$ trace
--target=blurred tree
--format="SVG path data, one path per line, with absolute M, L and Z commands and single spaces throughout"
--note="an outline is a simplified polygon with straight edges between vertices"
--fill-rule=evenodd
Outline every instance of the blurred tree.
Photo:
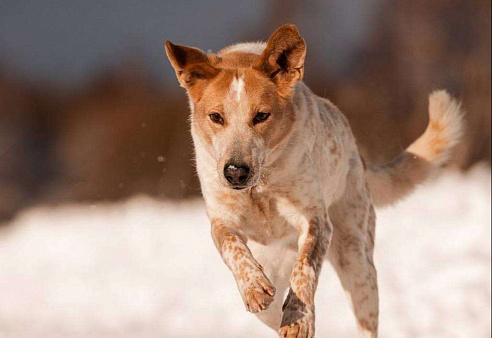
M 424 0 L 408 1 L 387 2 L 371 46 L 359 54 L 356 76 L 349 80 L 342 80 L 332 86 L 329 94 L 348 116 L 365 154 L 370 160 L 382 162 L 399 153 L 424 130 L 427 120 L 427 96 L 432 90 L 446 88 L 461 99 L 467 114 L 468 127 L 465 141 L 456 152 L 456 165 L 466 168 L 479 160 L 490 160 L 491 140 L 490 124 L 491 108 L 490 58 L 491 28 L 490 22 L 491 6 L 490 1 L 477 0 L 471 1 L 462 0 L 429 2 Z

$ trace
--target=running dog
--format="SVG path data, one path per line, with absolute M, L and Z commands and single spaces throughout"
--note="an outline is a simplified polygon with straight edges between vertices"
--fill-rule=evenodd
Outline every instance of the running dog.
M 358 325 L 359 337 L 377 337 L 379 312 L 377 275 L 373 259 L 376 217 L 374 207 L 392 204 L 408 195 L 447 162 L 451 150 L 460 140 L 463 128 L 461 106 L 443 90 L 431 94 L 429 109 L 430 121 L 425 133 L 397 158 L 388 164 L 380 166 L 365 164 L 359 153 L 354 136 L 344 115 L 328 100 L 315 95 L 302 81 L 307 46 L 294 25 L 286 25 L 278 29 L 266 43 L 243 43 L 230 46 L 215 54 L 166 42 L 166 52 L 179 82 L 187 91 L 191 112 L 191 128 L 196 157 L 196 164 L 214 242 L 225 263 L 233 274 L 247 310 L 255 314 L 282 337 L 312 338 L 315 332 L 315 310 L 314 297 L 322 265 L 327 260 L 333 265 L 349 298 Z

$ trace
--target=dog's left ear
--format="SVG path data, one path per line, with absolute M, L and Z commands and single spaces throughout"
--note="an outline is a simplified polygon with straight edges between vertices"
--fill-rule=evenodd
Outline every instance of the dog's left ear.
M 282 96 L 287 97 L 291 94 L 295 84 L 302 79 L 304 72 L 304 63 L 306 52 L 306 45 L 304 40 L 299 34 L 297 28 L 293 25 L 284 25 L 277 30 L 270 38 L 268 42 L 265 50 L 259 57 L 253 66 L 253 68 L 263 73 L 272 79 L 277 85 Z
M 212 65 L 208 56 L 206 53 L 197 48 L 172 44 L 170 41 L 166 41 L 165 50 L 166 48 L 166 53 L 176 73 L 178 80 L 183 88 L 186 88 L 191 95 L 196 98 L 202 90 L 205 85 L 205 81 L 213 78 L 221 71 Z

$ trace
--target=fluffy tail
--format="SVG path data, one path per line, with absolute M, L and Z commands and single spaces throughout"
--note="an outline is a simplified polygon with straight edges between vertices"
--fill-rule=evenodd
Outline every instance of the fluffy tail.
M 427 128 L 423 135 L 398 157 L 389 163 L 381 166 L 367 165 L 366 175 L 369 187 L 374 200 L 374 204 L 379 208 L 393 204 L 411 194 L 417 187 L 435 174 L 439 168 L 446 164 L 449 159 L 452 150 L 461 140 L 463 134 L 464 124 L 460 103 L 455 100 L 445 91 L 436 91 L 429 96 L 429 112 L 430 120 Z

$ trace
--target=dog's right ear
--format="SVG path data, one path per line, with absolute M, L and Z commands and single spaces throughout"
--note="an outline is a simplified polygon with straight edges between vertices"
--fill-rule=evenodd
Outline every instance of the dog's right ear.
M 277 86 L 281 95 L 286 97 L 291 94 L 296 83 L 302 79 L 304 72 L 304 62 L 306 54 L 306 44 L 304 40 L 299 34 L 297 28 L 293 25 L 284 25 L 277 30 L 270 38 L 264 51 L 259 57 L 253 67 L 270 78 Z
M 165 46 L 167 56 L 176 72 L 176 75 L 181 86 L 189 90 L 203 80 L 211 79 L 217 75 L 220 70 L 211 65 L 210 61 L 206 53 L 196 48 L 176 45 L 167 40 Z

